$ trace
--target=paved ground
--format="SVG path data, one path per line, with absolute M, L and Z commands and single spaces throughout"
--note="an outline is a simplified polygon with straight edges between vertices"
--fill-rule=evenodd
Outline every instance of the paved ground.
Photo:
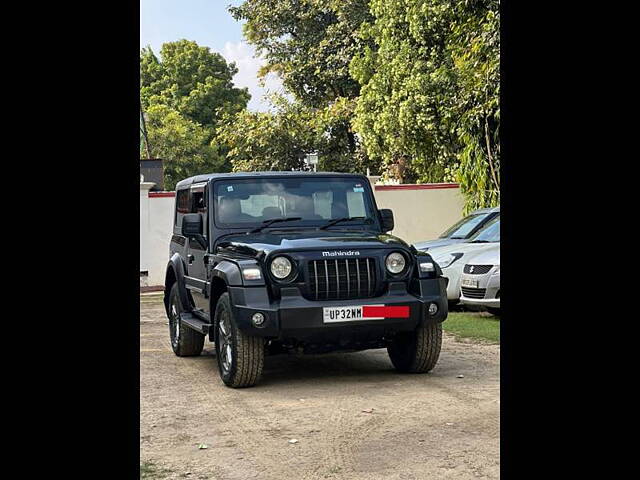
M 446 479 L 499 478 L 499 346 L 461 343 L 446 335 L 439 363 L 431 373 L 424 375 L 401 375 L 394 371 L 384 349 L 348 354 L 267 357 L 261 384 L 255 388 L 235 390 L 225 387 L 219 379 L 213 345 L 207 341 L 203 354 L 196 358 L 178 358 L 171 352 L 167 322 L 161 302 L 144 296 L 141 301 L 140 340 L 141 465 L 155 472 L 143 478 L 236 479 Z M 208 449 L 197 449 L 204 442 Z

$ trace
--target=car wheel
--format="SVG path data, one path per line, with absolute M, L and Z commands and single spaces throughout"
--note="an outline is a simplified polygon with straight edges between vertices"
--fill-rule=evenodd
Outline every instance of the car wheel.
M 259 381 L 262 373 L 265 353 L 264 340 L 260 337 L 247 335 L 238 328 L 231 307 L 229 293 L 223 293 L 218 300 L 214 317 L 215 333 L 215 342 L 220 376 L 225 385 L 234 388 L 239 388 L 253 386 Z
M 174 352 L 177 356 L 196 356 L 201 354 L 204 344 L 205 336 L 202 334 L 182 324 L 179 320 L 180 313 L 184 311 L 179 295 L 178 284 L 174 283 L 170 291 L 168 313 L 170 333 L 171 345 Z
M 411 373 L 426 373 L 433 369 L 438 361 L 441 349 L 442 337 L 442 327 L 441 323 L 428 323 L 428 324 L 420 326 L 413 332 L 403 332 L 397 335 L 387 349 L 390 359 L 397 371 Z

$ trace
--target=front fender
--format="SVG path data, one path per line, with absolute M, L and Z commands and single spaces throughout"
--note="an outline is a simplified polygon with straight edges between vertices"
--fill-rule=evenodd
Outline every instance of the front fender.
M 226 285 L 230 287 L 243 286 L 265 286 L 265 273 L 258 262 L 254 260 L 243 260 L 234 261 L 222 260 L 213 268 L 212 277 L 218 277 L 225 281 Z M 262 278 L 248 280 L 243 278 L 242 271 L 245 268 L 259 268 L 262 273 Z
M 224 281 L 227 286 L 243 286 L 242 277 L 240 269 L 237 264 L 229 261 L 224 260 L 219 263 L 213 268 L 212 276 L 220 278 Z

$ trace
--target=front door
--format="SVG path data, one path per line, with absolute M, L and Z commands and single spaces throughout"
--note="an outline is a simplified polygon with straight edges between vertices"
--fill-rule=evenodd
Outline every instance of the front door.
M 185 283 L 191 294 L 196 308 L 204 312 L 209 313 L 208 300 L 206 296 L 206 270 L 204 262 L 204 257 L 207 249 L 194 239 L 187 239 L 188 244 L 187 255 L 187 275 L 185 279 Z M 208 243 L 208 224 L 207 208 L 206 183 L 192 185 L 190 189 L 191 206 L 190 213 L 197 213 L 201 215 L 203 223 L 203 233 Z

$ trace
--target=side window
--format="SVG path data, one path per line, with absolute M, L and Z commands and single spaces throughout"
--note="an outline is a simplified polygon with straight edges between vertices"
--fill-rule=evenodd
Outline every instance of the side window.
M 178 231 L 180 231 L 182 224 L 182 219 L 185 214 L 190 212 L 189 191 L 188 189 L 184 189 L 176 191 L 176 211 L 174 220 L 174 224 Z
M 207 212 L 205 196 L 205 185 L 200 185 L 191 188 L 191 192 L 190 213 L 196 213 L 200 214 L 202 218 L 203 224 L 204 235 L 207 236 Z

